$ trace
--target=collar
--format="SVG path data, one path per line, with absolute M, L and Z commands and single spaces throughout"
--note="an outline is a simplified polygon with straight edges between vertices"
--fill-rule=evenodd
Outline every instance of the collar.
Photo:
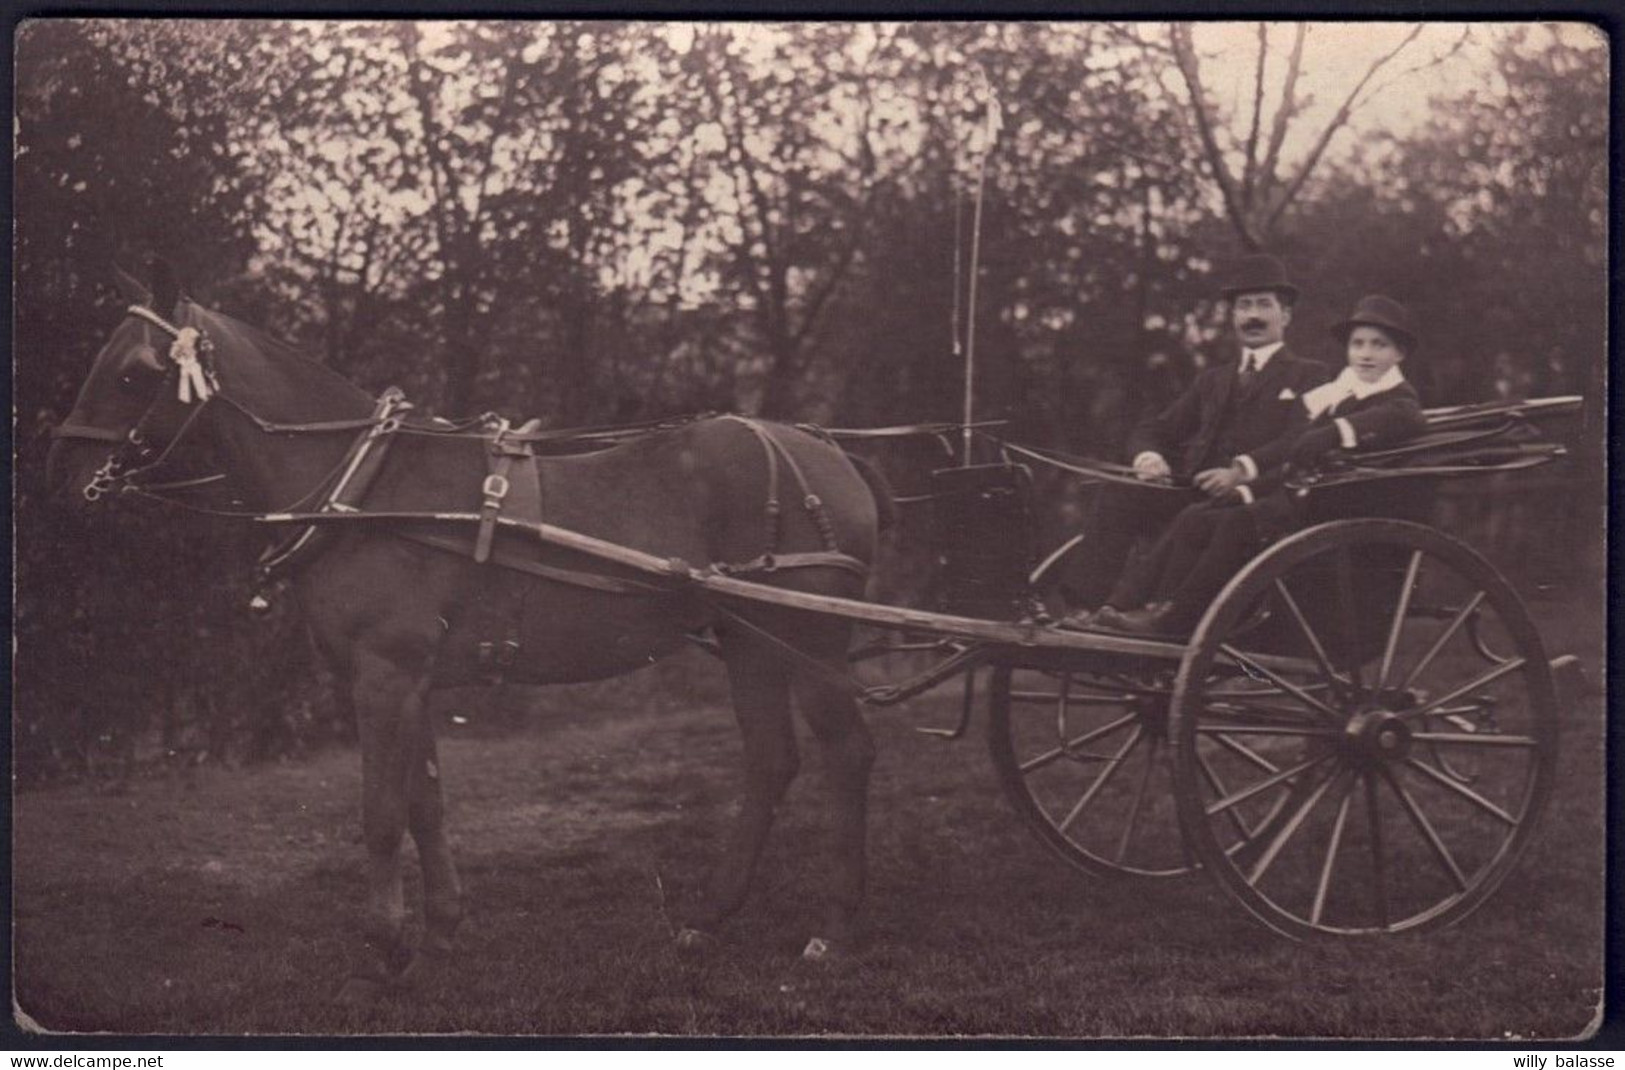
M 1242 348 L 1242 354 L 1237 366 L 1239 368 L 1249 354 L 1253 356 L 1255 364 L 1255 370 L 1262 371 L 1269 361 L 1285 344 L 1284 340 L 1254 349 Z
M 1351 397 L 1362 400 L 1368 397 L 1396 388 L 1406 381 L 1397 365 L 1388 370 L 1377 381 L 1369 383 L 1358 377 L 1352 368 L 1347 367 L 1333 380 L 1302 395 L 1303 401 L 1313 419 Z

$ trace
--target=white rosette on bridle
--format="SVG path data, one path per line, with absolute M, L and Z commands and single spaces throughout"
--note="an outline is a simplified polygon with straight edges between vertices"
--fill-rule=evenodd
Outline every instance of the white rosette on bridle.
M 179 367 L 178 398 L 183 404 L 190 404 L 194 396 L 201 402 L 211 397 L 215 389 L 212 375 L 200 359 L 200 350 L 206 343 L 196 328 L 186 327 L 178 330 L 169 351 L 169 358 Z

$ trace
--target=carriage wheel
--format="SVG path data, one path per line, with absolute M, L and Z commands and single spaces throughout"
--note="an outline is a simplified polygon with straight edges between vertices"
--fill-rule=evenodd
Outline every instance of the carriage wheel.
M 1286 936 L 1377 934 L 1451 925 L 1482 904 L 1516 863 L 1553 783 L 1559 729 L 1552 677 L 1542 643 L 1520 599 L 1493 567 L 1465 545 L 1428 527 L 1387 519 L 1330 522 L 1295 534 L 1255 558 L 1218 596 L 1194 632 L 1175 685 L 1170 731 L 1180 822 L 1193 854 L 1256 917 Z
M 1008 799 L 1039 839 L 1073 866 L 1092 876 L 1158 878 L 1179 877 L 1195 868 L 1180 836 L 1173 796 L 1167 729 L 1171 679 L 1140 680 L 1061 672 L 1050 673 L 999 666 L 993 675 L 989 743 L 992 759 Z

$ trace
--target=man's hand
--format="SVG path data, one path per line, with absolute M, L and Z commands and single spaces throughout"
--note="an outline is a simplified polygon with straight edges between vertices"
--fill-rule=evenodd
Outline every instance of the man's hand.
M 1213 498 L 1220 498 L 1244 483 L 1246 478 L 1244 470 L 1234 464 L 1228 467 L 1210 469 L 1197 473 L 1193 481 L 1196 487 Z
M 1137 456 L 1134 460 L 1133 466 L 1135 474 L 1140 480 L 1145 481 L 1165 480 L 1171 477 L 1171 469 L 1165 460 L 1160 454 L 1148 451 Z

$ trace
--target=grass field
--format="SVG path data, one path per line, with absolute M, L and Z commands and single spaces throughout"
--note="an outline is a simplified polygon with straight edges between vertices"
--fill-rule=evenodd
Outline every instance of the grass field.
M 808 966 L 797 955 L 813 926 L 822 794 L 816 751 L 811 746 L 765 857 L 757 890 L 714 954 L 696 964 L 673 954 L 671 926 L 717 854 L 737 783 L 738 743 L 730 711 L 713 701 L 630 709 L 616 687 L 551 691 L 519 732 L 445 730 L 442 758 L 452 832 L 470 908 L 456 958 L 434 986 L 356 1011 L 329 1004 L 346 968 L 362 887 L 357 754 L 338 748 L 298 764 L 133 781 L 116 794 L 81 785 L 22 792 L 14 800 L 14 981 L 19 1007 L 44 1029 L 172 1034 L 405 1033 L 1139 1037 L 1562 1038 L 1584 1034 L 1601 1008 L 1604 844 L 1602 703 L 1594 699 L 1564 723 L 1564 776 L 1531 852 L 1487 906 L 1453 930 L 1359 942 L 1293 943 L 1264 931 L 1204 877 L 1150 885 L 1089 881 L 1056 862 L 1018 823 L 997 786 L 979 734 L 952 746 L 914 733 L 914 725 L 950 719 L 949 699 L 870 714 L 879 746 L 872 811 L 870 900 L 863 946 L 835 967 Z M 1599 676 L 1601 625 L 1544 607 L 1550 647 L 1580 653 Z

